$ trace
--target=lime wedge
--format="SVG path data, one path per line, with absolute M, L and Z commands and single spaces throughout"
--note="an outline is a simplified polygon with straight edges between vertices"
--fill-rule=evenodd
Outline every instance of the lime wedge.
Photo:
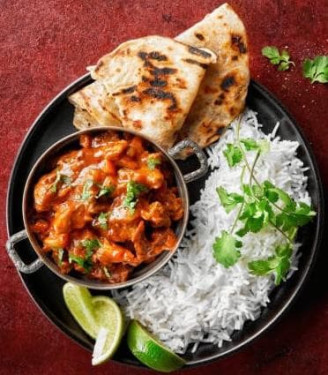
M 98 365 L 103 363 L 112 357 L 119 345 L 123 334 L 123 319 L 121 311 L 116 303 L 110 298 L 103 296 L 97 296 L 92 298 L 92 301 L 95 321 L 98 328 L 98 333 L 93 353 L 92 365 Z
M 153 337 L 139 322 L 132 320 L 128 328 L 127 339 L 128 346 L 134 356 L 142 363 L 155 370 L 168 373 L 176 370 L 185 365 L 185 361 Z
M 63 290 L 63 295 L 66 305 L 73 316 L 77 322 L 87 334 L 96 340 L 98 330 L 93 311 L 92 297 L 90 293 L 87 288 L 81 287 L 74 284 L 68 282 L 64 285 Z
M 117 304 L 111 299 L 105 296 L 100 296 L 92 297 L 87 288 L 78 286 L 71 283 L 66 283 L 63 288 L 63 294 L 65 302 L 69 310 L 82 329 L 93 338 L 97 340 L 93 352 L 92 364 L 97 365 L 103 363 L 112 357 L 120 343 L 124 329 L 123 319 L 122 314 Z

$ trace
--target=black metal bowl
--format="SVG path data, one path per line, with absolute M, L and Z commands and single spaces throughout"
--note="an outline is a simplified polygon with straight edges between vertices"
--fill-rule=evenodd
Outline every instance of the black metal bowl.
M 299 238 L 302 243 L 300 251 L 302 255 L 299 262 L 299 269 L 289 280 L 273 290 L 270 296 L 271 302 L 256 321 L 246 323 L 243 329 L 234 333 L 231 342 L 225 344 L 220 348 L 210 344 L 201 344 L 195 353 L 187 352 L 184 357 L 189 365 L 197 365 L 224 357 L 241 349 L 274 325 L 294 302 L 309 275 L 318 251 L 324 227 L 323 206 L 323 187 L 315 160 L 309 144 L 294 120 L 274 96 L 258 83 L 251 81 L 247 101 L 248 107 L 257 112 L 259 121 L 263 124 L 263 132 L 270 133 L 279 120 L 280 124 L 278 134 L 283 139 L 299 141 L 300 146 L 298 152 L 298 156 L 310 170 L 306 171 L 308 178 L 308 190 L 317 214 L 314 220 L 300 231 Z M 44 110 L 36 120 L 26 137 L 17 155 L 9 182 L 7 201 L 7 221 L 8 237 L 24 228 L 21 210 L 24 186 L 29 172 L 40 155 L 49 147 L 59 139 L 76 131 L 72 125 L 73 113 L 73 107 L 67 100 L 68 95 L 91 82 L 90 76 L 86 75 L 72 84 L 57 96 Z M 62 288 L 64 281 L 44 267 L 32 274 L 20 274 L 23 283 L 39 308 L 55 325 L 75 341 L 91 351 L 95 342 L 87 336 L 77 324 L 67 309 L 62 296 Z M 141 365 L 129 352 L 123 341 L 113 360 L 128 364 Z M 35 259 L 35 254 L 27 240 L 18 245 L 17 250 L 22 259 L 28 263 Z M 191 204 L 199 198 L 200 189 L 204 184 L 206 177 L 191 183 L 188 187 Z

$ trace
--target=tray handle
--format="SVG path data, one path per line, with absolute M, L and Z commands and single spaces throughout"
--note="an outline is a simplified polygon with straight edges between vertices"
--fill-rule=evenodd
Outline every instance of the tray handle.
M 15 249 L 15 244 L 27 238 L 28 237 L 25 229 L 21 231 L 16 233 L 9 238 L 6 243 L 6 249 L 10 258 L 14 264 L 16 268 L 17 269 L 21 272 L 25 274 L 30 274 L 36 272 L 43 264 L 43 262 L 39 258 L 29 264 L 25 264 L 22 260 L 17 253 Z
M 207 173 L 208 169 L 208 165 L 207 158 L 204 152 L 198 145 L 198 144 L 188 139 L 184 139 L 175 145 L 175 146 L 168 150 L 168 154 L 172 157 L 175 158 L 180 156 L 182 151 L 186 149 L 191 149 L 196 156 L 201 166 L 196 170 L 189 173 L 183 176 L 186 183 L 191 182 L 203 176 Z

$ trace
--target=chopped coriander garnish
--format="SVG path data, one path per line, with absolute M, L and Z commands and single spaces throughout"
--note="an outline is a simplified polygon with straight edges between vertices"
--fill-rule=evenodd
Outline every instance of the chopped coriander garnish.
M 82 246 L 86 249 L 87 253 L 88 254 L 92 253 L 95 249 L 99 248 L 101 245 L 100 241 L 97 239 L 86 239 L 81 241 Z
M 64 250 L 63 248 L 59 248 L 58 251 L 58 265 L 61 266 L 62 266 L 63 258 L 64 254 Z
M 290 56 L 287 50 L 282 50 L 280 54 L 278 47 L 272 46 L 267 46 L 262 49 L 262 55 L 268 58 L 273 65 L 278 65 L 278 70 L 281 71 L 285 71 L 289 69 L 291 64 L 295 66 L 294 62 L 290 61 Z
M 90 258 L 86 259 L 79 256 L 73 255 L 75 254 L 70 254 L 69 257 L 69 263 L 75 262 L 77 264 L 88 272 L 90 272 L 90 271 L 92 267 L 91 260 Z
M 86 200 L 90 198 L 91 197 L 91 193 L 90 190 L 94 183 L 93 180 L 89 179 L 84 183 L 82 192 L 81 197 L 82 200 Z
M 133 212 L 135 208 L 137 203 L 137 199 L 140 194 L 144 192 L 148 191 L 148 189 L 145 185 L 138 183 L 134 181 L 129 181 L 127 185 L 127 192 L 126 197 L 124 201 L 124 206 L 128 207 Z
M 311 83 L 317 82 L 322 83 L 328 83 L 328 56 L 316 56 L 313 60 L 309 59 L 305 59 L 303 63 L 303 74 L 305 78 L 309 78 L 311 81 Z
M 107 230 L 108 229 L 108 225 L 107 223 L 108 215 L 110 214 L 103 212 L 101 212 L 98 217 L 97 221 L 99 225 L 103 230 Z
M 233 236 L 226 231 L 223 231 L 220 237 L 217 237 L 213 245 L 213 253 L 214 257 L 218 263 L 222 264 L 226 268 L 227 268 L 235 264 L 238 260 L 241 254 L 238 249 L 242 246 L 242 242 L 239 241 Z
M 70 177 L 63 174 L 58 170 L 57 170 L 56 174 L 56 178 L 54 182 L 50 188 L 50 190 L 52 193 L 56 193 L 57 191 L 59 181 L 60 182 L 64 182 L 64 184 L 69 185 L 70 185 L 72 181 Z
M 96 239 L 87 239 L 82 241 L 81 240 L 81 244 L 85 249 L 85 255 L 84 257 L 71 254 L 69 256 L 69 262 L 72 263 L 72 261 L 76 263 L 81 267 L 85 269 L 89 273 L 92 267 L 92 259 L 93 251 L 101 246 L 100 240 Z
M 149 169 L 154 170 L 156 166 L 161 164 L 161 160 L 157 158 L 151 157 L 149 157 L 147 161 L 147 165 Z
M 101 185 L 100 188 L 100 190 L 97 195 L 96 198 L 101 198 L 99 197 L 107 195 L 109 196 L 114 192 L 115 188 L 115 186 L 107 186 Z

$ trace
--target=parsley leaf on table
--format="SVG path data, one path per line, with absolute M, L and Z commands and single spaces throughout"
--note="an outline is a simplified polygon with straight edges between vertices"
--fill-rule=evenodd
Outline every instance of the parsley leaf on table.
M 322 83 L 328 83 L 328 56 L 318 56 L 313 59 L 314 60 L 309 59 L 305 59 L 303 63 L 303 74 L 305 78 L 309 78 L 311 81 L 311 83 L 317 82 Z
M 267 47 L 262 48 L 262 55 L 268 58 L 273 65 L 278 65 L 278 70 L 280 71 L 284 71 L 288 70 L 291 64 L 295 66 L 294 62 L 290 61 L 290 56 L 287 50 L 282 50 L 280 54 L 278 47 L 272 46 L 265 46 Z
M 228 193 L 226 189 L 222 187 L 218 187 L 216 190 L 219 197 L 221 203 L 227 213 L 231 212 L 238 204 L 243 202 L 244 200 L 243 196 L 240 195 L 235 193 Z
M 242 246 L 242 242 L 239 241 L 233 236 L 226 231 L 223 231 L 221 237 L 216 237 L 215 242 L 213 245 L 213 254 L 216 261 L 221 264 L 226 268 L 227 268 L 233 265 L 237 262 L 241 255 L 238 249 Z
M 292 254 L 292 247 L 288 244 L 284 245 L 278 245 L 275 250 L 275 255 L 272 256 L 264 260 L 258 260 L 252 261 L 248 263 L 249 270 L 255 275 L 260 276 L 266 275 L 270 273 L 275 273 L 275 284 L 278 286 L 286 275 L 290 267 L 290 261 Z
M 228 142 L 227 147 L 223 152 L 223 153 L 227 160 L 229 166 L 232 167 L 236 165 L 242 160 L 243 156 L 241 151 L 239 147 L 235 146 L 232 144 L 229 143 Z

